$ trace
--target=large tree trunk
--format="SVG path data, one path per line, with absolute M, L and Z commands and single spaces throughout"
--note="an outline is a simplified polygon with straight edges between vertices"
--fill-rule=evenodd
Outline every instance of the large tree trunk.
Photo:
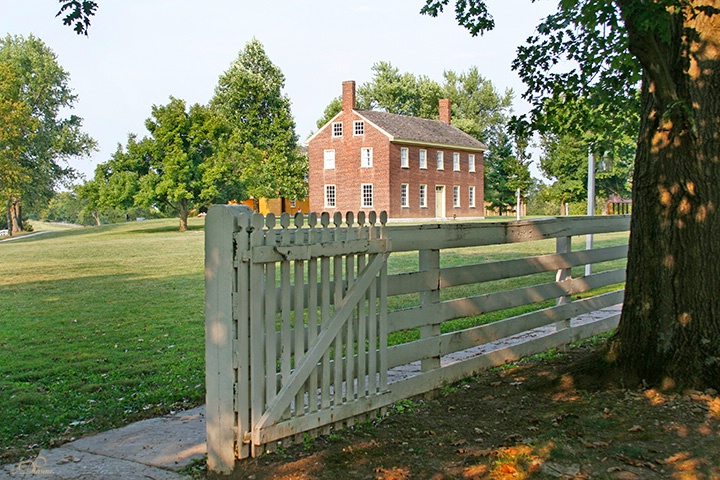
M 23 231 L 22 210 L 21 204 L 18 200 L 14 199 L 10 202 L 9 213 L 9 223 L 8 227 L 10 235 L 14 235 Z
M 720 14 L 711 17 L 701 14 L 694 18 L 673 17 L 671 42 L 663 46 L 626 20 L 631 41 L 631 51 L 640 59 L 644 69 L 641 126 L 633 180 L 633 208 L 625 301 L 619 327 L 610 342 L 610 352 L 619 366 L 634 379 L 665 387 L 720 388 L 720 217 L 720 134 Z
M 184 232 L 188 230 L 188 216 L 189 212 L 187 200 L 183 199 L 178 202 L 178 212 L 180 220 L 180 232 Z

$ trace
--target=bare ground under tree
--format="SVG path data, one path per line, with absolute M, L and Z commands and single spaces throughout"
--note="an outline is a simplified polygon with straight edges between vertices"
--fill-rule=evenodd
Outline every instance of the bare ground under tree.
M 515 364 L 494 369 L 466 381 L 439 390 L 431 397 L 416 398 L 396 404 L 386 417 L 320 438 L 306 438 L 303 444 L 240 463 L 233 477 L 247 479 L 480 479 L 565 478 L 588 479 L 720 479 L 720 398 L 716 391 L 666 392 L 643 388 L 624 388 L 615 377 L 598 375 L 597 369 L 587 367 L 599 345 L 587 342 L 562 352 L 550 352 Z

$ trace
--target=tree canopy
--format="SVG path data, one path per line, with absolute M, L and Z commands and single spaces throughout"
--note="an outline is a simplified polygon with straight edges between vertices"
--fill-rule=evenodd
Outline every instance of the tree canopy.
M 580 99 L 608 114 L 604 116 L 617 120 L 638 97 L 635 92 L 640 85 L 638 128 L 633 180 L 633 209 L 624 306 L 618 329 L 609 342 L 602 360 L 606 365 L 618 367 L 628 381 L 640 381 L 665 387 L 720 388 L 720 264 L 705 260 L 720 255 L 720 221 L 717 210 L 720 203 L 720 140 L 716 133 L 720 112 L 716 86 L 720 81 L 720 11 L 715 2 L 703 0 L 657 0 L 649 3 L 630 0 L 560 1 L 557 12 L 544 20 L 526 46 L 520 49 L 514 65 L 529 88 L 523 95 L 535 107 L 523 126 L 542 130 L 555 104 L 564 107 Z M 457 0 L 454 5 L 457 18 L 474 36 L 495 26 L 484 0 Z M 450 0 L 426 0 L 423 12 L 437 16 Z M 612 130 L 621 131 L 626 127 L 614 121 L 599 129 L 605 139 Z
M 255 38 L 247 43 L 227 71 L 221 75 L 210 105 L 228 124 L 227 132 L 220 140 L 221 163 L 213 171 L 228 178 L 228 174 L 232 173 L 241 179 L 248 195 L 255 198 L 268 197 L 304 198 L 307 194 L 306 178 L 307 170 L 307 157 L 299 152 L 294 120 L 290 108 L 290 99 L 282 93 L 285 82 L 284 74 L 268 57 L 261 42 Z
M 73 179 L 76 172 L 66 164 L 70 158 L 89 154 L 95 148 L 95 141 L 82 131 L 82 119 L 74 114 L 67 115 L 78 99 L 69 86 L 69 75 L 57 62 L 55 54 L 37 37 L 7 36 L 0 40 L 0 126 L 0 194 L 6 204 L 11 233 L 22 230 L 22 204 L 45 202 L 51 197 L 55 186 L 60 182 Z
M 408 73 L 402 73 L 390 63 L 382 61 L 373 65 L 373 79 L 358 88 L 357 99 L 357 109 L 379 110 L 397 114 L 426 118 L 439 118 L 438 101 L 442 98 L 449 98 L 451 102 L 453 125 L 480 140 L 487 143 L 504 129 L 510 117 L 510 110 L 514 95 L 511 88 L 502 93 L 497 90 L 489 79 L 485 78 L 476 67 L 472 67 L 466 72 L 459 73 L 452 71 L 444 71 L 444 81 L 441 85 L 425 76 Z M 323 117 L 317 121 L 318 128 L 325 124 L 340 111 L 342 106 L 340 97 L 335 97 L 326 108 Z
M 97 167 L 94 179 L 77 191 L 99 218 L 100 212 L 116 208 L 153 207 L 179 215 L 181 231 L 187 228 L 187 217 L 191 210 L 217 203 L 263 197 L 303 198 L 308 194 L 306 185 L 307 159 L 298 150 L 289 100 L 281 93 L 284 83 L 284 75 L 268 58 L 260 42 L 252 40 L 219 79 L 215 94 L 208 106 L 196 104 L 188 108 L 183 100 L 171 97 L 167 105 L 153 106 L 151 116 L 145 123 L 149 135 L 139 140 L 136 135 L 130 135 L 125 147 L 120 146 L 109 161 Z

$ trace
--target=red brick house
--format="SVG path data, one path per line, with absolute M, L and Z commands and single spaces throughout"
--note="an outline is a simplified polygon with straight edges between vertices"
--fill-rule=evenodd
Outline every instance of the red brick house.
M 484 152 L 488 148 L 481 142 L 451 125 L 450 104 L 448 99 L 440 100 L 440 120 L 431 120 L 377 111 L 355 110 L 355 81 L 343 82 L 342 111 L 308 139 L 310 208 L 312 212 L 386 211 L 391 219 L 478 217 L 484 216 Z

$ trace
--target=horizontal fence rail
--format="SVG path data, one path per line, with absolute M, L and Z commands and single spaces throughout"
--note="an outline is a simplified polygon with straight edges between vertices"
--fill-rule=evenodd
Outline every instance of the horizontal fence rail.
M 377 414 L 396 402 L 470 376 L 484 369 L 607 331 L 617 326 L 625 276 L 626 238 L 595 249 L 571 251 L 572 237 L 629 231 L 628 216 L 555 218 L 507 223 L 445 223 L 414 225 L 387 225 L 386 214 L 283 216 L 253 214 L 246 206 L 213 206 L 206 219 L 206 357 L 208 466 L 217 473 L 230 473 L 238 459 L 256 456 L 284 444 L 302 441 L 305 436 L 323 434 Z M 500 245 L 538 241 L 546 250 L 526 257 L 509 252 L 483 261 L 484 251 Z

